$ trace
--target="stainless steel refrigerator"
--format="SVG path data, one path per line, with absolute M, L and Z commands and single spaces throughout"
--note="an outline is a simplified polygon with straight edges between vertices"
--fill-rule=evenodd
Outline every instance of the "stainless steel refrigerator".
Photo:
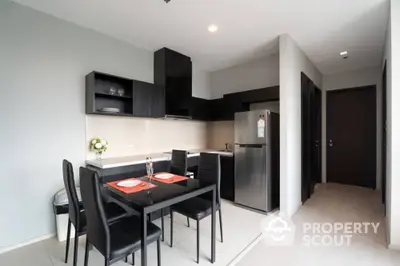
M 235 113 L 235 122 L 234 126 L 235 142 L 234 152 L 235 156 L 235 203 L 248 207 L 262 211 L 267 212 L 279 207 L 279 115 L 266 110 L 257 110 L 255 111 L 243 112 Z

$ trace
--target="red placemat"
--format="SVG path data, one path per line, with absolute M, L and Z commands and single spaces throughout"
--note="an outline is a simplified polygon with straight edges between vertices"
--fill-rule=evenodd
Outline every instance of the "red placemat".
M 188 179 L 188 177 L 176 175 L 174 175 L 170 178 L 166 179 L 163 179 L 155 177 L 158 174 L 168 174 L 170 173 L 166 173 L 162 172 L 164 173 L 158 173 L 153 176 L 152 179 L 157 181 L 160 182 L 170 184 L 186 180 Z
M 127 194 L 135 193 L 141 191 L 153 188 L 157 186 L 157 185 L 144 181 L 140 180 L 141 182 L 141 183 L 133 187 L 126 187 L 118 186 L 117 184 L 123 180 L 118 180 L 120 181 L 116 181 L 107 183 L 107 185 L 108 185 L 114 188 Z M 129 178 L 122 181 L 129 180 L 139 180 L 136 178 Z

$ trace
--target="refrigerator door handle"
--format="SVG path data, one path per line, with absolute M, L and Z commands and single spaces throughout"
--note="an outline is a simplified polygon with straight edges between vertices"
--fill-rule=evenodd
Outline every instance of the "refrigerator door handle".
M 241 148 L 262 148 L 266 145 L 260 144 L 239 144 L 238 146 Z

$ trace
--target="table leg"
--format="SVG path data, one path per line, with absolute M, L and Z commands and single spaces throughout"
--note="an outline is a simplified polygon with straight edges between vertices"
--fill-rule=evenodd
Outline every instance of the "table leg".
M 141 254 L 141 265 L 143 266 L 147 266 L 147 215 L 143 210 L 141 213 Z
M 216 255 L 216 192 L 215 187 L 212 192 L 212 211 L 211 228 L 212 226 L 211 235 L 211 262 L 214 263 L 216 258 L 215 259 Z

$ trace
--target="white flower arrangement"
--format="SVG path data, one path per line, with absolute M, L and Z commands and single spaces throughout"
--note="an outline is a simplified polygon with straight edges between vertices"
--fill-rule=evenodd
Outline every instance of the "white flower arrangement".
M 106 140 L 96 137 L 91 141 L 90 146 L 91 150 L 96 152 L 96 154 L 101 156 L 102 153 L 106 151 L 107 151 L 108 147 L 108 142 Z

